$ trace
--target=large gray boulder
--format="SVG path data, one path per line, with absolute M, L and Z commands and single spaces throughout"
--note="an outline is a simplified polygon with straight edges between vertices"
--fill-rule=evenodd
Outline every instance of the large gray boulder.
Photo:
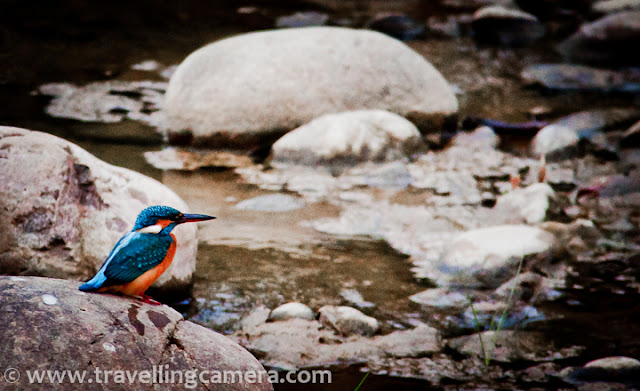
M 46 133 L 10 127 L 0 127 L 0 223 L 4 228 L 0 240 L 0 274 L 35 275 L 69 279 L 86 280 L 96 272 L 118 239 L 133 226 L 138 213 L 146 207 L 154 204 L 171 206 L 185 212 L 188 206 L 171 190 L 155 180 L 130 170 L 114 166 L 98 159 L 76 145 Z M 154 285 L 163 289 L 181 291 L 189 287 L 195 266 L 197 244 L 195 224 L 186 224 L 174 230 L 178 245 L 173 263 Z
M 438 71 L 424 58 L 401 42 L 377 32 L 333 27 L 311 27 L 249 33 L 217 41 L 194 52 L 183 61 L 170 80 L 164 104 L 169 137 L 173 140 L 186 136 L 192 143 L 214 145 L 222 143 L 244 146 L 274 140 L 279 136 L 323 114 L 362 109 L 379 109 L 391 111 L 408 118 L 422 128 L 438 129 L 458 111 L 458 103 L 452 89 Z
M 0 306 L 4 314 L 0 319 L 0 335 L 4 336 L 0 349 L 0 369 L 14 368 L 10 379 L 13 383 L 2 381 L 0 388 L 4 390 L 154 390 L 158 389 L 177 390 L 189 389 L 230 391 L 237 390 L 273 390 L 263 366 L 251 354 L 228 338 L 183 319 L 179 313 L 167 306 L 154 306 L 131 299 L 104 294 L 78 292 L 75 282 L 37 277 L 16 277 L 2 276 L 0 280 Z M 82 384 L 65 381 L 57 383 L 46 380 L 39 384 L 30 384 L 28 371 L 77 371 L 86 375 Z M 242 381 L 215 384 L 214 371 L 232 371 L 253 372 L 258 380 L 260 375 L 263 381 L 251 385 L 249 377 Z M 112 371 L 107 379 L 104 371 Z M 125 371 L 133 378 L 130 382 Z M 175 374 L 171 371 L 178 371 L 182 376 Z

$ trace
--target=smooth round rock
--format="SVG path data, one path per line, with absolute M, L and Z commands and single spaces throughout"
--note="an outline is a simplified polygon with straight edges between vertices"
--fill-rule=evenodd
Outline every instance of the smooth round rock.
M 314 320 L 314 314 L 312 310 L 307 306 L 301 303 L 297 302 L 291 302 L 282 305 L 274 309 L 269 315 L 269 320 L 276 321 L 282 321 L 292 319 L 299 319 Z
M 554 235 L 540 228 L 524 225 L 501 225 L 468 231 L 458 235 L 447 246 L 441 260 L 442 264 L 441 268 L 452 275 L 452 283 L 472 286 L 479 285 L 495 288 L 515 275 L 515 269 L 519 262 L 525 255 L 539 253 L 551 250 L 555 242 Z
M 246 146 L 271 142 L 283 134 L 324 114 L 350 110 L 371 109 L 387 110 L 409 118 L 422 129 L 439 129 L 458 112 L 458 102 L 451 87 L 442 76 L 425 58 L 399 41 L 377 32 L 334 27 L 310 27 L 248 33 L 217 41 L 198 50 L 187 57 L 172 76 L 165 96 L 164 109 L 167 120 L 166 126 L 170 140 L 179 139 L 197 144 Z
M 380 162 L 396 160 L 409 156 L 424 147 L 419 130 L 411 122 L 396 114 L 380 110 L 365 110 L 324 115 L 286 134 L 272 146 L 272 161 L 308 165 L 343 163 L 357 163 L 369 161 Z
M 618 12 L 607 15 L 595 21 L 583 24 L 578 31 L 557 46 L 557 50 L 570 60 L 597 63 L 611 63 L 635 66 L 640 60 L 640 54 L 635 49 L 640 41 L 640 11 L 636 10 Z
M 341 334 L 345 336 L 354 335 L 372 336 L 376 333 L 379 327 L 377 320 L 374 318 L 366 315 L 354 308 L 346 306 L 336 306 L 329 305 L 319 308 L 318 313 L 320 314 L 319 321 L 323 324 L 333 328 Z
M 472 28 L 476 39 L 482 42 L 506 45 L 511 46 L 517 46 L 530 44 L 542 37 L 544 34 L 544 27 L 534 15 L 516 9 L 512 9 L 501 6 L 488 6 L 480 9 L 473 15 Z

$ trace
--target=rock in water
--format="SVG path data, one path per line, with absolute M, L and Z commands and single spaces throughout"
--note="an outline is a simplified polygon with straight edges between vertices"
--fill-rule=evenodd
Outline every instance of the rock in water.
M 461 234 L 454 238 L 448 246 L 443 255 L 440 268 L 452 276 L 450 281 L 455 284 L 472 285 L 481 285 L 489 287 L 496 287 L 509 279 L 514 275 L 518 264 L 524 255 L 540 253 L 551 250 L 555 242 L 554 235 L 540 228 L 523 225 L 502 225 L 472 230 Z
M 640 10 L 640 0 L 600 0 L 593 3 L 591 8 L 593 13 L 606 14 L 610 14 L 623 11 L 636 10 Z
M 604 62 L 636 66 L 640 60 L 640 55 L 637 50 L 630 49 L 637 46 L 640 41 L 640 11 L 624 11 L 611 14 L 589 23 L 582 25 L 578 31 L 560 44 L 557 48 L 560 53 L 572 60 L 591 62 Z
M 582 65 L 566 64 L 539 64 L 526 67 L 521 73 L 522 80 L 529 84 L 539 84 L 549 89 L 556 90 L 570 90 L 587 91 L 610 92 L 624 92 L 635 93 L 640 92 L 640 69 L 629 68 L 622 71 L 616 71 L 605 69 L 600 69 Z
M 422 129 L 440 129 L 458 110 L 457 100 L 452 89 L 439 72 L 423 57 L 399 41 L 376 32 L 333 27 L 309 27 L 249 33 L 217 41 L 196 51 L 186 58 L 171 78 L 164 103 L 169 139 L 174 140 L 183 137 L 196 144 L 249 146 L 272 141 L 286 132 L 312 120 L 320 115 L 348 110 L 377 109 L 387 110 L 409 118 Z
M 506 223 L 524 223 L 533 224 L 545 221 L 549 208 L 551 203 L 555 201 L 555 193 L 551 187 L 545 183 L 536 183 L 523 188 L 517 188 L 499 197 L 494 208 L 497 220 Z
M 510 9 L 500 6 L 487 6 L 477 11 L 473 16 L 472 28 L 476 39 L 481 42 L 500 44 L 510 46 L 518 46 L 527 45 L 532 43 L 540 38 L 544 35 L 544 27 L 535 16 L 519 10 Z
M 354 308 L 346 306 L 338 306 L 326 305 L 318 310 L 320 322 L 334 329 L 344 336 L 355 335 L 371 336 L 375 334 L 379 327 L 376 319 L 366 315 Z
M 250 210 L 268 212 L 284 212 L 296 210 L 303 208 L 305 205 L 305 201 L 299 198 L 284 194 L 271 194 L 256 197 L 239 202 L 235 207 L 241 210 Z
M 314 314 L 312 310 L 307 306 L 301 303 L 297 302 L 291 302 L 282 305 L 274 309 L 269 315 L 269 320 L 276 321 L 280 321 L 292 319 L 300 319 L 313 320 Z
M 167 205 L 186 212 L 187 206 L 173 191 L 155 180 L 138 173 L 103 162 L 76 145 L 46 133 L 10 127 L 0 127 L 0 184 L 0 223 L 4 227 L 0 248 L 0 269 L 5 274 L 20 274 L 84 280 L 94 275 L 120 237 L 131 229 L 139 212 L 149 205 Z M 172 264 L 153 286 L 168 290 L 183 291 L 189 289 L 194 270 L 197 245 L 195 224 L 184 224 L 173 231 L 179 244 Z
M 81 388 L 86 389 L 143 389 L 152 388 L 150 383 L 174 383 L 171 387 L 201 390 L 214 389 L 224 391 L 244 390 L 265 391 L 273 390 L 263 367 L 251 354 L 231 340 L 206 328 L 184 320 L 178 312 L 167 306 L 155 306 L 112 295 L 83 293 L 78 291 L 76 282 L 36 277 L 19 278 L 2 276 L 0 280 L 0 306 L 7 315 L 0 317 L 0 335 L 9 336 L 0 346 L 0 368 L 12 367 L 22 371 L 22 376 L 15 385 L 16 389 L 35 389 L 28 381 L 26 370 L 47 370 L 86 371 L 87 381 L 105 381 L 105 370 L 122 372 L 123 383 L 115 384 L 116 372 L 111 373 L 109 387 Z M 253 372 L 255 384 L 247 378 L 227 383 L 214 384 L 213 372 L 204 377 L 205 371 L 222 371 Z M 56 385 L 45 381 L 38 389 L 81 389 L 64 383 Z M 54 295 L 58 299 L 56 305 L 47 305 L 42 302 L 43 295 Z M 182 376 L 174 375 L 174 381 L 161 375 L 170 376 L 172 371 L 180 371 Z M 126 371 L 135 378 L 130 383 L 126 376 Z M 203 374 L 202 378 L 212 383 L 204 384 L 197 374 Z M 191 371 L 195 372 L 194 378 L 186 373 Z M 3 383 L 2 389 L 11 389 Z M 96 374 L 99 367 L 103 372 Z
M 326 114 L 286 134 L 272 146 L 273 161 L 307 165 L 349 163 L 353 164 L 368 161 L 375 161 L 380 162 L 400 159 L 409 156 L 424 147 L 419 131 L 411 122 L 395 114 L 380 110 L 364 110 L 334 114 Z

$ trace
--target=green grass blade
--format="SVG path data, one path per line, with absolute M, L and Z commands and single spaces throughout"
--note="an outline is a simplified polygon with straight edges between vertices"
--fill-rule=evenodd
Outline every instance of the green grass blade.
M 361 381 L 358 385 L 354 390 L 354 391 L 358 391 L 365 380 L 368 376 L 370 372 L 367 372 Z
M 515 290 L 517 284 L 514 283 L 510 291 L 505 309 L 503 311 L 499 321 L 496 328 L 493 339 L 492 338 L 491 352 L 495 351 L 495 346 L 497 341 L 498 335 L 501 329 L 503 323 L 506 317 L 507 311 L 511 308 L 511 303 Z M 520 275 L 523 264 L 524 258 L 521 258 L 519 265 L 514 278 L 516 278 Z
M 490 358 L 487 355 L 485 348 L 483 339 L 481 334 L 482 330 L 480 328 L 479 322 L 477 316 L 477 314 L 474 308 L 473 303 L 470 296 L 468 294 L 467 297 L 470 303 L 472 312 L 478 333 L 481 349 L 485 363 L 485 365 L 489 365 Z

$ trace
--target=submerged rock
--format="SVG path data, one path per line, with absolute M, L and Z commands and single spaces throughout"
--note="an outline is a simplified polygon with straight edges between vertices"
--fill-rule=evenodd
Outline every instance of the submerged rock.
M 622 11 L 605 16 L 595 21 L 582 25 L 578 31 L 557 46 L 558 51 L 565 56 L 573 60 L 592 62 L 612 62 L 618 64 L 638 65 L 640 58 L 640 54 L 636 51 L 629 48 L 637 46 L 640 39 L 640 11 Z
M 609 14 L 624 11 L 636 10 L 640 10 L 640 0 L 598 0 L 593 3 L 591 8 L 594 13 Z
M 562 64 L 540 64 L 526 67 L 521 73 L 522 80 L 529 84 L 539 84 L 549 89 L 556 90 L 566 90 L 610 92 L 624 92 L 635 93 L 640 92 L 640 70 L 632 68 L 618 71 L 589 67 L 584 65 Z
M 307 306 L 301 303 L 297 302 L 291 302 L 282 305 L 274 309 L 269 315 L 269 320 L 276 321 L 282 321 L 292 319 L 299 319 L 314 320 L 314 314 L 312 310 Z
M 272 161 L 314 166 L 318 164 L 353 164 L 366 161 L 381 162 L 400 159 L 409 156 L 424 147 L 419 131 L 411 122 L 395 114 L 380 110 L 365 110 L 324 115 L 286 134 L 272 146 Z
M 46 112 L 53 117 L 74 119 L 84 121 L 112 123 L 124 121 L 126 119 L 137 121 L 153 126 L 157 126 L 163 123 L 163 114 L 159 111 L 167 85 L 165 82 L 139 81 L 135 82 L 113 81 L 91 83 L 84 86 L 77 86 L 66 83 L 56 83 L 41 85 L 38 90 L 40 94 L 54 97 L 47 107 Z M 138 141 L 159 143 L 163 140 L 161 134 L 154 130 L 148 130 L 137 127 L 137 134 L 128 134 L 124 136 L 110 135 L 95 135 L 96 138 L 109 139 L 132 139 Z
M 276 19 L 276 28 L 295 28 L 315 26 L 321 26 L 326 24 L 329 19 L 329 15 L 325 13 L 322 13 L 311 11 L 307 12 L 297 12 L 291 15 L 281 16 Z
M 187 205 L 172 191 L 164 185 L 139 173 L 105 163 L 74 144 L 49 134 L 10 127 L 0 127 L 0 139 L 3 146 L 0 152 L 0 223 L 5 227 L 0 246 L 0 270 L 7 274 L 37 275 L 80 280 L 86 280 L 95 274 L 117 241 L 132 227 L 139 212 L 146 207 L 153 205 L 168 205 L 184 212 L 188 211 Z M 195 257 L 197 246 L 196 224 L 184 224 L 174 230 L 178 245 L 173 262 L 154 286 L 181 291 L 190 289 L 192 275 L 195 269 Z
M 250 210 L 268 212 L 284 212 L 301 209 L 305 206 L 305 202 L 302 199 L 284 194 L 271 194 L 256 197 L 239 202 L 235 207 L 236 209 L 245 210 Z
M 484 359 L 483 344 L 489 349 L 493 346 L 493 342 L 495 337 L 495 348 L 485 352 L 492 361 L 505 363 L 525 361 L 542 362 L 569 358 L 579 356 L 584 348 L 576 346 L 561 347 L 555 346 L 543 333 L 528 331 L 517 331 L 503 330 L 498 332 L 492 331 L 485 331 L 481 333 L 455 338 L 448 341 L 448 346 L 464 355 L 470 355 Z M 479 342 L 481 337 L 483 342 Z
M 156 168 L 164 170 L 172 170 L 191 171 L 203 168 L 229 168 L 246 167 L 254 164 L 249 156 L 223 151 L 197 151 L 181 150 L 170 147 L 160 151 L 144 152 L 144 158 L 149 164 Z
M 406 15 L 402 14 L 384 14 L 386 15 L 381 15 L 366 23 L 365 28 L 378 31 L 403 41 L 415 39 L 422 35 L 425 30 L 425 25 L 422 23 L 418 23 Z
M 616 356 L 597 359 L 589 362 L 581 368 L 570 370 L 568 376 L 564 376 L 566 381 L 576 384 L 596 382 L 604 382 L 619 383 L 638 386 L 640 383 L 640 361 L 633 358 L 621 356 Z
M 459 105 L 451 88 L 438 71 L 420 55 L 398 41 L 376 32 L 332 27 L 311 27 L 249 33 L 217 41 L 194 52 L 179 66 L 170 81 L 165 98 L 164 108 L 170 140 L 184 135 L 195 144 L 254 145 L 274 140 L 285 133 L 324 114 L 348 110 L 371 109 L 387 110 L 409 118 L 421 128 L 441 129 L 446 119 L 456 114 Z
M 207 390 L 213 385 L 201 383 L 198 377 L 188 378 L 186 373 L 193 370 L 203 373 L 210 370 L 251 372 L 262 376 L 262 380 L 251 383 L 242 378 L 235 382 L 215 384 L 216 390 L 274 390 L 263 367 L 251 354 L 230 339 L 201 326 L 184 320 L 179 313 L 167 306 L 152 306 L 133 299 L 104 294 L 78 292 L 76 282 L 34 277 L 12 277 L 0 276 L 0 305 L 7 316 L 0 317 L 0 335 L 12 335 L 0 347 L 0 367 L 5 368 L 12 367 L 21 370 L 56 370 L 64 363 L 64 369 L 71 371 L 86 371 L 90 379 L 98 368 L 111 371 L 111 382 L 118 371 L 139 374 L 129 386 L 136 388 L 137 381 L 143 384 L 145 377 L 150 384 L 153 378 L 158 383 L 176 383 L 171 387 Z M 15 383 L 15 389 L 33 388 L 25 375 Z M 75 389 L 61 383 L 59 388 L 56 384 L 47 384 L 43 389 Z M 170 375 L 171 371 L 180 371 L 180 377 L 174 375 L 174 382 L 158 375 Z M 43 295 L 58 298 L 55 302 L 43 303 Z M 47 333 L 40 332 L 45 324 Z M 101 380 L 105 382 L 104 371 Z M 94 376 L 93 381 L 100 381 Z
M 409 297 L 410 301 L 419 305 L 428 307 L 445 308 L 464 308 L 470 304 L 470 298 L 459 292 L 449 290 L 445 288 L 432 288 L 415 294 Z
M 318 310 L 320 322 L 334 329 L 343 336 L 356 335 L 372 336 L 377 332 L 379 327 L 376 319 L 366 315 L 354 308 L 346 306 L 335 306 L 327 305 Z
M 527 45 L 533 43 L 544 35 L 544 27 L 534 15 L 515 9 L 511 9 L 500 6 L 488 6 L 478 10 L 473 16 L 472 28 L 475 37 L 478 41 L 483 42 L 513 46 Z
M 357 290 L 353 289 L 345 289 L 340 292 L 340 296 L 344 299 L 345 302 L 351 306 L 356 307 L 363 310 L 371 309 L 375 307 L 375 303 L 369 302 L 370 301 L 365 301 L 361 294 Z

